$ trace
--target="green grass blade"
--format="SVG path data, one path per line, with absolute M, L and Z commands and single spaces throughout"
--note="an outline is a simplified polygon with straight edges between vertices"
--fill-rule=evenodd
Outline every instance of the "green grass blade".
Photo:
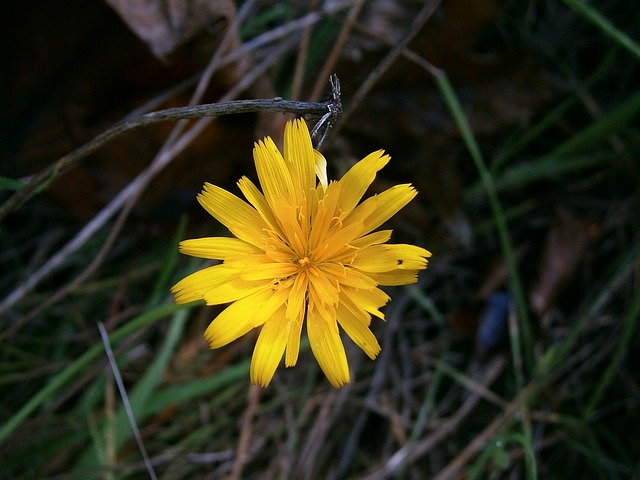
M 169 281 L 177 263 L 179 256 L 178 242 L 184 238 L 187 224 L 186 217 L 182 216 L 173 240 L 170 245 L 168 254 L 164 256 L 165 259 L 163 267 L 153 289 L 147 305 L 148 309 L 158 305 L 166 296 L 169 289 Z
M 495 220 L 502 250 L 509 275 L 509 280 L 512 293 L 515 299 L 517 313 L 516 322 L 510 322 L 509 335 L 514 367 L 515 380 L 519 390 L 523 390 L 525 383 L 525 370 L 531 370 L 533 363 L 533 341 L 525 294 L 518 270 L 505 216 L 498 198 L 492 175 L 488 169 L 457 96 L 446 75 L 442 72 L 434 77 L 441 93 L 453 116 L 478 171 Z M 528 478 L 533 479 L 537 478 L 537 466 L 535 457 L 526 454 L 525 461 Z M 522 434 L 531 445 L 531 429 L 526 420 L 520 423 Z
M 18 191 L 25 187 L 24 183 L 19 180 L 14 179 L 0 175 L 0 190 L 5 189 L 3 190 Z
M 622 329 L 620 341 L 609 364 L 604 372 L 598 385 L 585 410 L 585 417 L 588 417 L 597 407 L 609 386 L 613 380 L 617 369 L 623 357 L 627 352 L 628 345 L 634 337 L 640 317 L 640 294 L 636 294 L 632 304 L 627 313 L 626 319 Z
M 217 372 L 213 376 L 196 380 L 160 391 L 153 397 L 145 407 L 144 414 L 153 414 L 171 405 L 183 403 L 215 392 L 222 389 L 238 380 L 248 376 L 250 364 L 250 359 L 246 359 L 221 371 Z
M 614 161 L 617 156 L 615 153 L 608 153 L 596 152 L 592 154 L 572 155 L 559 155 L 551 154 L 538 159 L 530 163 L 519 164 L 509 168 L 498 178 L 494 182 L 495 187 L 498 191 L 522 188 L 534 182 L 546 179 L 555 178 L 569 173 L 576 172 L 606 164 Z
M 640 255 L 640 243 L 630 251 L 622 255 L 620 260 L 616 262 L 617 267 L 613 273 L 607 278 L 597 295 L 592 295 L 593 300 L 587 309 L 576 320 L 571 330 L 563 340 L 549 348 L 544 354 L 536 366 L 537 370 L 536 376 L 538 384 L 544 384 L 565 361 L 573 346 L 577 341 L 584 329 L 586 324 L 602 306 L 608 299 L 611 291 L 615 289 L 617 284 L 624 278 L 631 274 Z
M 173 353 L 178 345 L 185 327 L 188 313 L 185 309 L 175 312 L 170 322 L 166 337 L 156 357 L 144 374 L 136 384 L 129 397 L 132 413 L 138 422 L 145 418 L 146 406 L 154 391 L 162 379 L 162 374 L 170 361 Z M 124 407 L 120 407 L 116 415 L 114 426 L 115 432 L 114 445 L 116 449 L 132 437 L 132 431 L 129 425 L 127 414 Z M 76 465 L 76 469 L 81 469 L 98 464 L 98 460 L 95 449 L 92 447 L 84 454 Z
M 581 131 L 574 135 L 551 152 L 551 156 L 563 156 L 578 152 L 584 151 L 590 148 L 595 144 L 605 139 L 609 136 L 620 131 L 624 125 L 640 112 L 640 90 L 636 94 L 627 99 L 619 106 Z
M 481 182 L 490 204 L 495 219 L 500 242 L 509 274 L 510 284 L 516 303 L 518 318 L 518 338 L 513 331 L 510 339 L 511 341 L 512 353 L 516 367 L 516 380 L 521 389 L 525 383 L 523 369 L 532 365 L 533 343 L 525 294 L 519 274 L 505 216 L 498 198 L 493 178 L 486 165 L 462 107 L 453 88 L 444 72 L 434 76 L 437 85 L 461 133 L 465 143 L 479 173 Z
M 607 18 L 602 15 L 595 9 L 581 0 L 564 0 L 565 3 L 577 12 L 584 16 L 607 35 L 620 45 L 625 48 L 640 60 L 640 45 L 633 40 L 627 35 L 610 22 Z
M 52 379 L 50 383 L 33 396 L 0 427 L 0 444 L 33 413 L 68 383 L 82 373 L 89 365 L 103 354 L 104 349 L 102 344 L 96 344 Z M 167 304 L 144 313 L 125 324 L 110 335 L 111 341 L 115 342 L 140 329 L 178 311 L 193 308 L 194 304 L 181 305 Z

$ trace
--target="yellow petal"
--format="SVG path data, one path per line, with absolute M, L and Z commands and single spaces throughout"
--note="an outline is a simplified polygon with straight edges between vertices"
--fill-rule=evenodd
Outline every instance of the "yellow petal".
M 350 297 L 348 291 L 342 291 L 341 294 L 340 307 L 341 309 L 345 308 L 349 310 L 350 315 L 354 317 L 360 323 L 368 327 L 371 322 L 371 315 L 353 302 Z
M 305 310 L 308 285 L 308 276 L 304 271 L 296 275 L 287 302 L 286 317 L 291 320 L 295 320 L 304 316 Z
M 171 292 L 174 293 L 176 303 L 180 304 L 198 300 L 204 299 L 207 292 L 235 278 L 237 278 L 238 274 L 237 270 L 231 269 L 227 266 L 222 264 L 205 268 L 189 275 L 177 283 L 171 288 Z
M 428 258 L 431 257 L 431 253 L 425 249 L 417 246 L 406 244 L 387 244 L 382 247 L 386 250 L 387 254 L 397 259 L 399 263 L 398 268 L 405 270 L 421 270 L 426 268 L 428 263 Z
M 363 322 L 343 305 L 340 305 L 337 310 L 337 319 L 340 325 L 345 332 L 371 359 L 375 359 L 380 352 L 381 348 L 375 336 L 368 327 L 368 323 Z
M 273 290 L 269 285 L 231 304 L 224 310 L 210 323 L 205 332 L 204 336 L 211 348 L 218 348 L 227 344 L 247 333 L 252 329 L 261 325 L 274 314 L 276 310 L 284 305 L 287 295 L 287 289 Z
M 267 226 L 256 210 L 248 204 L 236 196 L 225 190 L 209 183 L 205 183 L 204 190 L 196 197 L 205 210 L 224 225 L 237 237 L 255 246 L 260 247 L 264 244 L 264 230 Z
M 358 289 L 370 290 L 378 285 L 369 275 L 359 271 L 349 266 L 332 263 L 323 263 L 318 268 L 327 274 L 326 275 L 334 278 L 339 282 L 340 286 L 349 286 Z
M 282 236 L 280 229 L 273 213 L 264 196 L 253 183 L 251 180 L 246 177 L 242 177 L 238 182 L 238 186 L 247 200 L 258 212 L 268 226 L 273 230 Z
M 390 271 L 398 268 L 400 261 L 391 254 L 385 247 L 387 245 L 374 245 L 357 251 L 355 258 L 352 264 L 353 267 L 365 272 L 381 272 Z
M 190 239 L 181 241 L 179 245 L 179 251 L 184 254 L 207 259 L 214 259 L 223 260 L 229 256 L 254 254 L 262 251 L 251 244 L 239 239 L 227 237 L 204 237 L 206 238 Z
M 380 318 L 380 319 L 384 319 L 384 315 L 379 310 L 379 308 L 386 304 L 391 298 L 384 292 L 378 288 L 376 288 L 369 290 L 360 290 L 349 287 L 343 287 L 343 295 L 349 298 L 356 307 Z
M 281 154 L 270 137 L 265 137 L 263 141 L 256 142 L 253 151 L 254 158 L 257 174 L 267 203 L 272 207 L 283 199 L 290 204 L 294 204 L 295 200 L 294 189 L 294 185 L 288 168 Z
M 317 304 L 337 304 L 339 297 L 339 286 L 334 278 L 330 277 L 317 267 L 309 267 L 308 271 L 309 285 L 309 296 L 311 301 Z
M 348 215 L 344 219 L 342 223 L 342 228 L 347 228 L 352 225 L 357 224 L 362 226 L 363 230 L 361 234 L 366 236 L 366 232 L 364 230 L 365 221 L 379 208 L 378 203 L 378 196 L 372 196 L 358 206 Z
M 315 169 L 315 173 L 319 181 L 321 186 L 326 187 L 328 186 L 327 166 L 327 162 L 324 156 L 318 151 L 314 150 Z
M 331 320 L 331 316 L 329 312 L 321 311 L 317 308 L 310 308 L 307 317 L 307 331 L 310 344 L 313 353 L 330 383 L 336 388 L 340 388 L 348 383 L 350 379 L 348 365 L 345 351 L 340 336 L 336 319 Z
M 253 281 L 257 280 L 282 279 L 289 277 L 298 271 L 298 266 L 291 263 L 256 262 L 253 264 L 247 265 L 246 269 L 242 271 L 241 276 L 244 280 Z
M 284 133 L 284 157 L 287 163 L 296 191 L 296 204 L 301 205 L 306 199 L 306 197 L 310 190 L 315 187 L 315 156 L 308 128 L 304 120 L 298 119 L 287 122 Z
M 205 291 L 203 297 L 207 305 L 215 305 L 232 302 L 247 296 L 265 286 L 265 281 L 247 281 L 238 277 L 237 279 L 237 273 L 235 276 L 227 281 Z
M 308 236 L 307 232 L 299 220 L 298 211 L 296 207 L 286 204 L 283 200 L 274 206 L 273 210 L 283 233 L 283 238 L 290 247 L 301 255 L 306 249 L 306 240 Z
M 420 247 L 403 244 L 383 244 L 381 245 L 373 245 L 363 249 L 358 250 L 354 259 L 352 266 L 366 272 L 378 273 L 391 271 L 396 269 L 409 270 L 420 270 L 426 268 L 427 264 L 427 258 L 431 256 L 430 252 Z
M 340 185 L 336 182 L 331 182 L 325 190 L 316 190 L 315 192 L 318 197 L 315 202 L 311 202 L 309 216 L 310 214 L 311 228 L 310 234 L 308 237 L 308 243 L 310 251 L 316 249 L 320 244 L 324 242 L 331 229 L 338 226 L 335 220 L 338 206 L 339 193 Z
M 344 228 L 340 228 L 335 233 L 324 240 L 314 251 L 314 257 L 320 262 L 354 249 L 351 247 L 350 242 L 359 237 L 362 232 L 363 228 L 362 224 L 355 223 Z
M 361 237 L 352 241 L 351 245 L 359 249 L 365 248 L 372 245 L 384 243 L 388 241 L 391 238 L 392 230 L 381 230 Z
M 389 272 L 369 273 L 370 278 L 375 281 L 378 285 L 385 286 L 396 286 L 412 284 L 417 282 L 418 278 L 418 272 L 415 270 L 403 270 L 397 269 Z
M 306 273 L 297 275 L 289 295 L 285 315 L 288 321 L 289 331 L 286 349 L 285 362 L 285 367 L 291 367 L 295 365 L 298 358 L 302 325 L 306 311 L 308 280 Z
M 383 149 L 370 154 L 351 167 L 339 182 L 341 186 L 339 204 L 343 212 L 348 213 L 354 209 L 368 188 L 374 180 L 377 172 L 385 166 L 389 161 L 390 157 L 384 154 Z
M 255 346 L 251 362 L 250 373 L 250 379 L 252 383 L 260 385 L 262 387 L 268 386 L 282 358 L 288 338 L 287 323 L 284 313 L 284 307 L 281 307 L 267 320 L 263 326 Z
M 416 196 L 417 192 L 410 184 L 401 184 L 390 188 L 379 194 L 369 198 L 355 208 L 347 220 L 353 216 L 357 216 L 361 210 L 371 210 L 371 206 L 374 206 L 373 211 L 365 218 L 364 225 L 363 235 L 370 232 L 384 223 L 410 202 Z

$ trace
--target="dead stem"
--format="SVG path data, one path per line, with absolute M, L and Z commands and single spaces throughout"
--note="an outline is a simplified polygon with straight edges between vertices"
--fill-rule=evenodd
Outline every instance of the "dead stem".
M 227 480 L 239 480 L 242 476 L 242 472 L 250 457 L 249 451 L 251 447 L 252 429 L 252 422 L 254 418 L 259 410 L 260 401 L 262 394 L 262 389 L 258 386 L 252 384 L 249 389 L 247 401 L 247 406 L 242 417 L 240 433 L 236 450 L 235 458 L 232 470 Z
M 387 54 L 370 73 L 346 106 L 342 115 L 335 124 L 335 131 L 338 131 L 341 126 L 350 116 L 360 104 L 373 87 L 381 77 L 389 68 L 402 52 L 403 50 L 414 37 L 420 29 L 437 9 L 442 0 L 431 0 L 426 2 L 419 12 L 405 35 L 400 42 L 391 49 Z

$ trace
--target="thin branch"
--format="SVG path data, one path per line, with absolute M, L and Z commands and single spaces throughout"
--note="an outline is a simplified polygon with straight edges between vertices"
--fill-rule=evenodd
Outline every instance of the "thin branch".
M 272 99 L 238 100 L 220 103 L 198 105 L 194 106 L 172 108 L 149 113 L 117 124 L 80 147 L 66 155 L 50 166 L 32 176 L 28 184 L 5 202 L 0 209 L 0 220 L 31 198 L 38 191 L 44 188 L 52 181 L 85 158 L 124 133 L 145 126 L 160 122 L 207 117 L 216 117 L 226 115 L 264 111 L 265 112 L 282 112 L 303 115 L 313 114 L 322 115 L 328 112 L 330 102 L 304 102 L 285 100 L 277 97 Z
M 440 4 L 442 0 L 431 0 L 426 2 L 415 18 L 407 33 L 398 44 L 393 47 L 372 71 L 364 82 L 356 92 L 349 103 L 345 108 L 343 114 L 334 126 L 334 131 L 337 131 L 359 105 L 380 78 L 389 68 L 408 44 L 415 36 L 421 28 L 436 10 Z
M 313 25 L 311 24 L 304 29 L 302 33 L 298 50 L 292 79 L 291 96 L 294 101 L 300 99 L 304 78 L 306 62 L 308 55 L 308 51 L 313 29 Z M 318 0 L 311 0 L 308 5 L 307 8 L 309 12 L 313 12 L 317 6 Z M 327 72 L 326 78 L 329 74 Z
M 338 36 L 334 44 L 323 65 L 322 69 L 318 75 L 310 95 L 309 96 L 309 101 L 318 101 L 322 95 L 325 85 L 323 79 L 328 77 L 334 69 L 340 55 L 343 51 L 344 46 L 364 4 L 364 0 L 355 0 L 353 4 Z
M 260 403 L 262 392 L 261 388 L 256 385 L 253 385 L 249 388 L 247 406 L 241 420 L 241 428 L 239 438 L 232 470 L 227 480 L 239 480 L 242 476 L 242 472 L 249 458 L 249 452 L 251 445 L 251 440 L 253 420 L 256 415 L 259 411 Z

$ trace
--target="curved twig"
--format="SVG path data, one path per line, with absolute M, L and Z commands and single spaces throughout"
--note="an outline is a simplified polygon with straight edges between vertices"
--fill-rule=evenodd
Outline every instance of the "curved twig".
M 299 115 L 323 115 L 333 110 L 334 100 L 326 102 L 305 102 L 285 100 L 277 97 L 272 99 L 238 100 L 226 102 L 183 107 L 171 108 L 145 114 L 119 123 L 63 157 L 53 164 L 32 176 L 27 185 L 17 192 L 4 203 L 0 209 L 0 220 L 34 196 L 36 192 L 44 188 L 53 180 L 73 167 L 81 160 L 98 150 L 104 145 L 124 133 L 138 128 L 160 122 L 221 116 L 226 115 L 261 111 L 291 113 Z

